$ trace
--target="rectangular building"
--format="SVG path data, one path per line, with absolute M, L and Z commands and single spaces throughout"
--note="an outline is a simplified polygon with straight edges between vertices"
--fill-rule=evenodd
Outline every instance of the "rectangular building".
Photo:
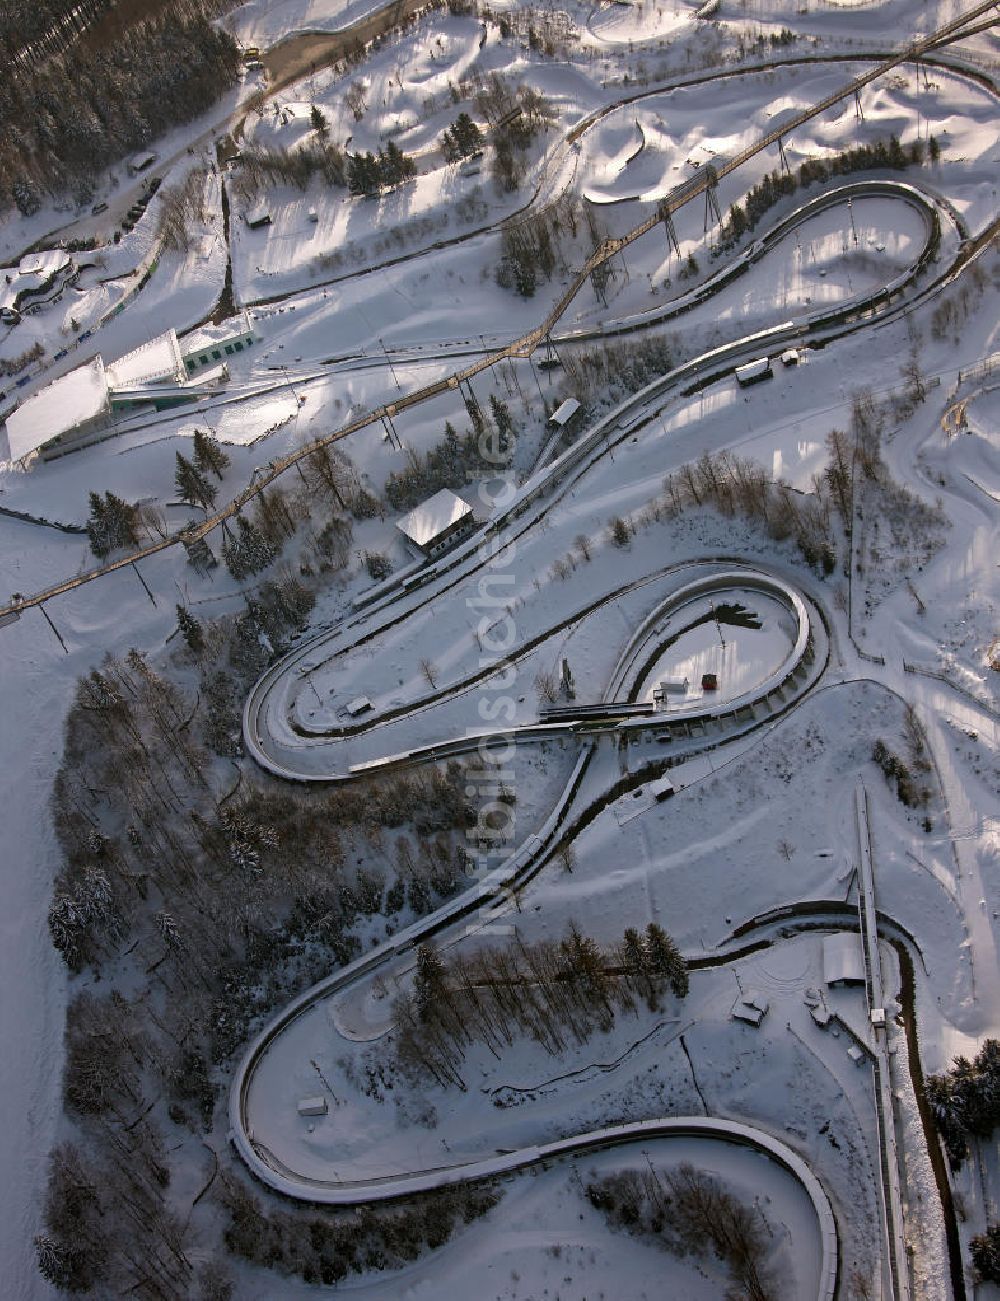
M 475 522 L 471 506 L 449 489 L 442 489 L 398 521 L 397 528 L 421 553 L 429 558 L 434 558 L 468 534 L 474 526 Z

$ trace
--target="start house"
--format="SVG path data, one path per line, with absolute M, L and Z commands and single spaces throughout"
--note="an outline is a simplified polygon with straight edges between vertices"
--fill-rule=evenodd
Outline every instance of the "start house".
M 397 528 L 426 557 L 435 558 L 470 532 L 475 522 L 471 507 L 461 498 L 449 489 L 442 489 L 398 521 Z

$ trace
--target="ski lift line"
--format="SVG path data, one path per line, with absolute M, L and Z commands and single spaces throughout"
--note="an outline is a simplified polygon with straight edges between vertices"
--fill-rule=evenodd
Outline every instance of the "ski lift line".
M 963 38 L 966 25 L 999 6 L 1000 0 L 983 0 L 969 11 L 887 59 L 741 151 L 732 158 L 704 168 L 700 174 L 664 200 L 672 212 L 724 178 L 798 126 L 850 97 L 889 71 L 946 42 Z M 325 435 L 272 462 L 270 468 L 240 492 L 227 506 L 200 524 L 167 537 L 107 565 L 94 568 L 29 597 L 21 597 L 0 608 L 0 616 L 37 605 L 139 560 L 181 543 L 189 545 L 204 538 L 237 513 L 284 472 L 306 456 L 382 419 L 387 409 L 384 405 L 329 435 Z M 506 359 L 531 357 L 587 281 L 595 267 L 611 259 L 662 222 L 662 203 L 650 217 L 624 236 L 604 241 L 589 257 L 541 325 L 494 354 L 473 363 L 452 377 L 461 382 Z M 453 388 L 447 378 L 398 398 L 392 403 L 398 413 Z M 994 26 L 996 18 L 983 26 Z

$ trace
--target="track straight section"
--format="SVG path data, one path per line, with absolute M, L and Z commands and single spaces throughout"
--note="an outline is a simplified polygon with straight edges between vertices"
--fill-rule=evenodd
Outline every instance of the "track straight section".
M 867 792 L 860 782 L 855 791 L 855 809 L 859 849 L 858 902 L 869 1008 L 876 1048 L 873 1063 L 883 1209 L 884 1244 L 889 1264 L 892 1301 L 910 1301 L 911 1297 L 902 1208 L 891 1082 L 891 1059 L 888 1051 L 887 1030 L 883 1022 L 885 1000 L 879 944 Z

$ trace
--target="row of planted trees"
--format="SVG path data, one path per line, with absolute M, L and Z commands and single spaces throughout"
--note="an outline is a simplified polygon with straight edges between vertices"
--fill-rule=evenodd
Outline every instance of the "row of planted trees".
M 671 937 L 655 922 L 642 933 L 628 928 L 619 943 L 606 950 L 572 923 L 562 941 L 492 947 L 446 960 L 427 943 L 418 948 L 413 994 L 399 998 L 396 1009 L 397 1047 L 400 1064 L 439 1083 L 466 1089 L 461 1068 L 470 1047 L 482 1043 L 497 1059 L 519 1037 L 530 1037 L 553 1056 L 587 1042 L 596 1030 L 609 1031 L 618 1012 L 637 1012 L 640 1002 L 657 1009 L 668 987 L 675 997 L 684 998 L 688 989 L 687 965 Z

